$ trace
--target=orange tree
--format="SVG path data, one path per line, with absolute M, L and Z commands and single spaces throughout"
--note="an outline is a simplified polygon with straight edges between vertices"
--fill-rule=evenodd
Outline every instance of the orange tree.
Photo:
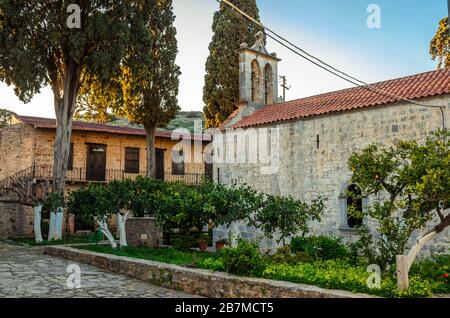
M 404 283 L 398 286 L 402 289 L 407 286 L 407 274 L 415 258 L 424 245 L 444 231 L 450 224 L 450 214 L 448 210 L 450 206 L 450 156 L 449 131 L 440 131 L 429 136 L 423 144 L 413 141 L 401 141 L 393 147 L 385 147 L 378 144 L 371 145 L 362 151 L 352 155 L 349 160 L 349 165 L 353 172 L 352 181 L 360 186 L 363 191 L 363 196 L 372 196 L 376 194 L 380 194 L 374 202 L 363 214 L 367 217 L 376 221 L 379 235 L 373 242 L 378 251 L 377 262 L 385 268 L 395 263 L 397 255 L 397 266 L 400 273 L 405 273 Z M 404 253 L 408 243 L 414 233 L 422 231 L 406 256 L 398 258 Z

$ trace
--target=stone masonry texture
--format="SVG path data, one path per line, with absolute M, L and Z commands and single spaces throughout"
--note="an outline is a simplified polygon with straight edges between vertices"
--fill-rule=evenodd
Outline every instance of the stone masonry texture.
M 198 297 L 192 295 L 142 282 L 136 279 L 104 271 L 94 266 L 50 256 L 44 255 L 42 248 L 9 245 L 0 242 L 0 298 L 185 298 Z M 70 275 L 67 271 L 69 265 L 80 265 L 80 289 L 72 289 L 67 286 L 67 281 Z
M 140 246 L 157 247 L 162 244 L 163 236 L 162 228 L 156 225 L 156 220 L 153 218 L 131 218 L 127 220 L 126 224 L 127 244 L 134 246 Z
M 113 273 L 125 275 L 160 286 L 183 291 L 187 293 L 209 297 L 242 298 L 367 298 L 372 296 L 336 290 L 329 290 L 313 286 L 261 279 L 241 277 L 210 271 L 190 268 L 150 261 L 84 251 L 71 247 L 45 247 L 45 254 L 60 257 L 73 261 L 84 263 L 96 266 L 102 269 Z
M 356 110 L 313 117 L 305 119 L 278 123 L 273 125 L 227 132 L 226 144 L 221 153 L 233 153 L 231 149 L 241 149 L 234 154 L 235 158 L 251 153 L 256 142 L 245 141 L 243 135 L 259 134 L 263 128 L 276 129 L 279 134 L 279 147 L 275 150 L 277 162 L 275 171 L 271 174 L 263 174 L 261 168 L 270 165 L 245 161 L 220 163 L 214 165 L 214 179 L 227 185 L 238 184 L 247 184 L 259 191 L 273 194 L 286 195 L 308 202 L 319 194 L 327 198 L 325 214 L 321 222 L 310 223 L 311 235 L 339 236 L 352 241 L 355 237 L 354 232 L 342 228 L 340 196 L 345 195 L 351 176 L 347 163 L 348 159 L 353 152 L 361 150 L 372 143 L 379 143 L 389 146 L 400 140 L 415 140 L 421 143 L 431 132 L 442 128 L 441 114 L 439 108 L 426 108 L 406 103 L 398 103 L 385 106 L 369 107 Z M 425 247 L 425 252 L 449 252 L 450 244 L 450 229 L 447 229 Z M 443 95 L 420 100 L 424 103 L 442 105 L 450 105 L 450 95 Z M 254 229 L 242 225 L 240 229 L 243 237 L 258 238 L 260 234 Z M 227 226 L 220 226 L 214 232 L 214 240 L 228 236 Z M 263 248 L 272 248 L 276 246 L 274 241 L 266 239 L 261 242 Z M 245 150 L 238 148 L 236 142 L 247 146 Z M 446 111 L 447 123 L 450 118 L 450 106 Z M 367 206 L 375 198 L 370 198 L 364 205 Z M 317 146 L 317 135 L 320 139 L 319 148 Z M 238 138 L 232 138 L 236 134 Z M 374 226 L 368 222 L 368 226 Z

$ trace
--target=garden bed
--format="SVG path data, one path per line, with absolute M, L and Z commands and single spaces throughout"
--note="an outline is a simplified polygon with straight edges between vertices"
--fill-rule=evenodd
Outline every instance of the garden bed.
M 288 264 L 281 262 L 268 262 L 262 270 L 251 275 L 257 278 L 261 278 L 300 284 L 314 285 L 322 288 L 343 290 L 353 293 L 363 293 L 386 297 L 429 297 L 442 291 L 442 285 L 438 285 L 416 274 L 411 277 L 411 288 L 403 292 L 397 291 L 395 277 L 383 277 L 381 283 L 381 289 L 370 289 L 367 285 L 368 274 L 366 266 L 354 266 L 343 260 L 331 260 L 323 261 L 317 260 L 315 261 L 293 264 Z M 82 250 L 92 252 L 152 261 L 181 266 L 187 268 L 196 268 L 224 272 L 223 258 L 221 254 L 195 252 L 183 252 L 170 248 L 139 248 L 131 247 L 113 250 L 110 246 L 91 245 L 76 247 Z
M 102 269 L 115 273 L 125 275 L 168 288 L 179 290 L 189 293 L 209 297 L 238 298 L 367 298 L 372 296 L 364 294 L 357 294 L 345 291 L 325 289 L 314 286 L 258 278 L 240 277 L 210 270 L 199 269 L 141 259 L 109 254 L 102 248 L 103 253 L 88 251 L 85 246 L 83 250 L 76 247 L 60 246 L 49 246 L 44 249 L 46 254 L 96 266 Z M 179 258 L 179 263 L 189 264 L 190 260 L 186 263 Z M 152 257 L 150 252 L 146 257 Z

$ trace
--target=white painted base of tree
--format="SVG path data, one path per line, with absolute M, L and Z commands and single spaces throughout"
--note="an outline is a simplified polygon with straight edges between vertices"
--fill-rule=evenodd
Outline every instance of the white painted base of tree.
M 412 265 L 418 254 L 425 244 L 432 240 L 438 234 L 435 230 L 423 236 L 417 240 L 416 244 L 412 247 L 408 254 L 409 255 L 399 255 L 396 257 L 397 273 L 397 282 L 399 290 L 405 290 L 409 288 L 409 272 Z
M 34 227 L 35 241 L 36 243 L 40 243 L 43 242 L 41 227 L 41 214 L 43 206 L 44 205 L 38 205 L 34 207 Z
M 239 226 L 237 222 L 235 222 L 231 225 L 231 229 L 230 233 L 231 237 L 231 242 L 230 242 L 232 247 L 237 247 L 238 243 L 239 243 L 239 239 L 241 239 L 241 234 L 239 228 Z
M 121 213 L 117 213 L 117 222 L 119 233 L 119 239 L 120 239 L 119 243 L 121 247 L 125 247 L 129 245 L 127 245 L 126 233 L 126 229 L 125 225 L 129 215 L 129 212 L 126 213 L 123 217 Z
M 109 241 L 113 249 L 117 249 L 117 244 L 113 236 L 109 230 L 108 227 L 107 222 L 104 220 L 97 219 L 96 222 L 99 227 L 101 231 L 106 237 Z
M 54 240 L 61 240 L 62 238 L 62 232 L 64 215 L 64 211 L 62 207 L 61 207 L 56 210 L 56 212 L 51 212 L 50 215 L 49 231 L 48 238 L 49 241 Z

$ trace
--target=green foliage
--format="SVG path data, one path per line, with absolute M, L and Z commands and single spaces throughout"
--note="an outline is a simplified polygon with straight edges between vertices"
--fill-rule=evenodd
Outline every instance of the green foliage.
M 69 236 L 61 240 L 57 240 L 45 241 L 38 243 L 36 243 L 34 238 L 27 238 L 13 239 L 14 242 L 18 244 L 24 244 L 32 246 L 42 246 L 61 245 L 78 244 L 82 244 L 91 243 L 89 239 L 85 237 L 81 237 Z
M 144 19 L 137 21 L 145 30 L 145 34 L 140 38 L 135 39 L 139 42 L 129 50 L 124 62 L 111 83 L 105 86 L 99 77 L 92 77 L 82 88 L 81 93 L 88 96 L 81 115 L 86 118 L 101 121 L 106 121 L 110 113 L 120 117 L 125 117 L 134 123 L 145 126 L 148 146 L 147 151 L 147 176 L 154 176 L 155 171 L 154 166 L 155 150 L 154 143 L 156 127 L 167 125 L 176 115 L 180 108 L 177 99 L 178 94 L 180 69 L 175 62 L 178 51 L 176 36 L 176 31 L 174 24 L 175 17 L 173 13 L 172 0 L 161 0 L 159 1 L 142 1 L 134 13 L 138 16 L 144 12 Z M 117 88 L 112 91 L 109 87 Z
M 258 193 L 250 187 L 244 185 L 240 186 L 227 187 L 219 183 L 215 183 L 209 180 L 204 180 L 198 189 L 199 193 L 205 198 L 205 210 L 215 216 L 214 223 L 217 224 L 229 224 L 235 221 L 244 221 L 249 222 L 252 213 L 260 208 L 264 204 L 263 200 L 264 196 Z
M 45 198 L 43 204 L 43 210 L 46 211 L 53 212 L 57 212 L 59 208 L 64 207 L 65 203 L 64 201 L 64 197 L 58 193 L 54 192 L 50 192 Z
M 242 241 L 237 248 L 227 248 L 220 254 L 201 253 L 193 251 L 185 252 L 170 248 L 128 247 L 113 250 L 110 246 L 100 245 L 83 246 L 79 249 L 149 260 L 185 266 L 190 266 L 217 271 L 226 271 L 240 275 L 260 277 L 297 283 L 314 285 L 330 289 L 338 289 L 361 293 L 366 293 L 386 297 L 429 297 L 438 292 L 445 292 L 444 285 L 435 278 L 435 270 L 439 271 L 448 267 L 449 263 L 448 255 L 440 256 L 433 259 L 420 262 L 414 266 L 409 289 L 401 292 L 397 290 L 397 285 L 393 275 L 383 275 L 381 281 L 381 289 L 370 289 L 367 284 L 370 273 L 367 272 L 366 265 L 353 266 L 343 259 L 331 260 L 305 260 L 297 262 L 291 262 L 287 261 L 296 255 L 290 255 L 289 247 L 283 247 L 277 252 L 278 256 L 265 259 L 260 255 L 256 245 Z
M 104 253 L 141 259 L 149 260 L 171 264 L 180 265 L 187 265 L 194 266 L 199 263 L 206 264 L 213 264 L 217 258 L 216 254 L 206 253 L 202 253 L 193 251 L 187 252 L 180 251 L 172 248 L 158 248 L 136 247 L 129 246 L 127 247 L 122 247 L 118 249 L 113 249 L 109 246 L 105 245 L 91 245 L 89 246 L 80 246 L 79 248 L 83 250 L 87 250 L 100 253 Z
M 166 188 L 167 184 L 163 181 L 150 178 L 138 177 L 132 182 L 131 189 L 132 187 L 131 193 L 132 199 L 129 206 L 130 210 L 132 211 L 134 216 L 138 217 L 142 217 L 148 215 L 157 215 L 162 203 L 159 199 L 164 192 Z
M 176 250 L 181 251 L 190 251 L 192 248 L 197 247 L 197 241 L 194 236 L 186 234 L 181 234 L 183 235 L 178 235 L 173 237 L 172 241 L 172 245 Z
M 197 240 L 198 243 L 203 243 L 210 244 L 211 242 L 211 237 L 209 233 L 203 233 L 201 234 L 200 234 Z
M 376 144 L 371 145 L 362 151 L 352 155 L 349 160 L 349 166 L 353 172 L 352 182 L 361 186 L 364 197 L 381 193 L 378 200 L 364 212 L 364 216 L 377 222 L 379 235 L 374 241 L 379 253 L 378 264 L 384 268 L 386 268 L 395 263 L 395 256 L 403 254 L 408 241 L 414 231 L 424 229 L 426 223 L 436 217 L 438 221 L 432 229 L 439 235 L 450 223 L 450 216 L 442 213 L 450 207 L 450 131 L 441 131 L 429 136 L 424 143 L 420 145 L 415 141 L 401 141 L 393 147 L 386 147 Z
M 11 116 L 16 114 L 10 111 L 5 109 L 0 109 L 0 129 L 1 129 L 10 125 Z
M 360 263 L 367 264 L 378 264 L 378 252 L 374 243 L 373 237 L 369 230 L 366 226 L 363 226 L 358 229 L 357 235 L 360 237 L 356 241 L 348 244 L 349 254 L 349 260 L 351 264 L 355 265 Z
M 104 239 L 104 234 L 99 230 L 95 231 L 89 236 L 89 243 L 98 243 Z
M 239 60 L 236 53 L 242 43 L 252 44 L 254 41 L 254 36 L 258 30 L 248 26 L 247 21 L 242 19 L 225 4 L 221 4 L 219 11 L 215 12 L 212 28 L 214 34 L 209 47 L 210 54 L 206 63 L 206 72 L 203 99 L 206 106 L 204 107 L 205 121 L 206 128 L 217 127 L 233 112 L 235 103 L 239 102 Z M 257 7 L 256 0 L 231 0 L 230 2 L 254 18 L 259 21 L 259 11 Z
M 226 272 L 242 276 L 251 276 L 256 275 L 261 272 L 264 268 L 264 261 L 261 255 L 257 244 L 248 242 L 241 240 L 236 248 L 228 247 L 223 250 L 222 255 L 223 266 Z
M 174 19 L 172 0 L 162 0 L 160 1 L 149 1 L 148 6 L 149 18 L 145 23 L 148 30 L 148 45 L 144 45 L 143 50 L 137 48 L 129 58 L 127 65 L 128 70 L 123 73 L 126 90 L 129 89 L 129 98 L 124 105 L 117 104 L 114 110 L 118 115 L 124 115 L 133 122 L 149 127 L 153 127 L 166 124 L 175 117 L 179 109 L 177 98 L 178 92 L 180 69 L 175 62 L 178 51 Z M 142 60 L 148 62 L 143 65 Z
M 166 127 L 163 127 L 166 129 L 171 131 L 180 128 L 189 130 L 192 133 L 194 133 L 195 124 L 196 122 L 200 122 L 202 123 L 201 128 L 203 132 L 204 127 L 203 120 L 203 113 L 201 112 L 197 112 L 193 111 L 185 112 L 182 111 L 177 114 L 176 118 L 170 121 Z
M 329 289 L 338 289 L 345 290 L 357 293 L 367 293 L 385 297 L 431 297 L 435 288 L 435 284 L 423 280 L 415 276 L 411 277 L 410 286 L 408 290 L 401 292 L 396 289 L 396 281 L 391 277 L 383 277 L 381 281 L 381 289 L 370 289 L 367 284 L 367 280 L 369 276 L 365 266 L 350 266 L 345 260 L 329 260 L 325 261 L 316 261 L 308 263 L 301 263 L 296 265 L 280 264 L 273 264 L 268 266 L 264 271 L 262 275 L 264 278 L 280 280 L 304 284 L 310 284 Z
M 255 219 L 253 223 L 263 231 L 266 236 L 272 237 L 276 234 L 281 234 L 278 243 L 281 242 L 285 245 L 285 241 L 287 237 L 298 234 L 300 232 L 303 236 L 309 232 L 308 222 L 313 221 L 320 221 L 324 210 L 324 201 L 322 197 L 319 197 L 313 200 L 311 204 L 304 203 L 289 196 L 285 197 L 274 195 L 266 195 L 261 209 L 257 210 Z
M 22 102 L 28 102 L 45 87 L 52 88 L 55 113 L 57 120 L 54 148 L 53 190 L 63 195 L 65 186 L 65 178 L 70 149 L 70 134 L 72 118 L 77 106 L 80 88 L 95 80 L 107 91 L 107 95 L 117 97 L 121 92 L 120 86 L 114 84 L 114 80 L 120 72 L 122 65 L 130 60 L 133 50 L 141 51 L 142 45 L 151 42 L 147 26 L 144 22 L 148 20 L 149 12 L 145 6 L 156 1 L 91 0 L 79 1 L 81 28 L 73 29 L 68 27 L 67 20 L 70 16 L 67 10 L 72 1 L 64 0 L 31 0 L 27 1 L 4 0 L 0 2 L 0 81 L 14 87 L 15 93 Z M 99 89 L 86 90 L 86 94 L 96 95 Z M 141 59 L 140 63 L 146 66 L 145 60 Z
M 96 220 L 106 220 L 114 214 L 117 208 L 114 204 L 111 196 L 111 192 L 104 186 L 95 184 L 90 184 L 89 186 L 81 188 L 79 190 L 71 192 L 68 201 L 68 208 L 70 213 L 77 216 L 87 224 L 95 225 Z
M 328 260 L 335 259 L 345 259 L 348 255 L 348 250 L 345 245 L 342 244 L 340 238 L 332 238 L 324 236 L 317 237 L 313 236 L 311 237 L 294 237 L 291 241 L 291 246 L 292 252 L 297 253 L 299 252 L 304 253 L 310 258 L 313 259 Z
M 199 191 L 194 187 L 185 184 L 180 182 L 175 182 L 173 183 L 166 183 L 164 191 L 159 193 L 156 195 L 159 205 L 156 216 L 157 221 L 166 229 L 177 229 L 181 235 L 189 235 L 190 232 L 195 229 L 200 230 L 204 225 L 208 224 L 209 220 L 214 217 L 213 211 L 206 201 L 208 201 L 204 194 Z
M 267 256 L 269 263 L 274 264 L 283 264 L 296 265 L 296 264 L 309 261 L 310 259 L 306 253 L 299 252 L 293 253 L 290 245 L 286 246 L 284 246 L 277 249 L 277 250 L 274 254 L 270 255 Z
M 203 258 L 205 259 L 200 259 L 197 263 L 197 267 L 200 268 L 205 269 L 209 269 L 215 271 L 225 271 L 222 259 L 218 258 Z
M 430 53 L 433 60 L 438 59 L 438 68 L 443 68 L 450 67 L 450 48 L 449 25 L 449 18 L 445 17 L 440 21 L 438 29 L 430 44 Z
M 450 255 L 437 255 L 432 258 L 423 260 L 415 263 L 412 267 L 410 271 L 412 275 L 420 276 L 422 279 L 427 280 L 436 284 L 436 291 L 440 293 L 446 294 L 450 294 Z

